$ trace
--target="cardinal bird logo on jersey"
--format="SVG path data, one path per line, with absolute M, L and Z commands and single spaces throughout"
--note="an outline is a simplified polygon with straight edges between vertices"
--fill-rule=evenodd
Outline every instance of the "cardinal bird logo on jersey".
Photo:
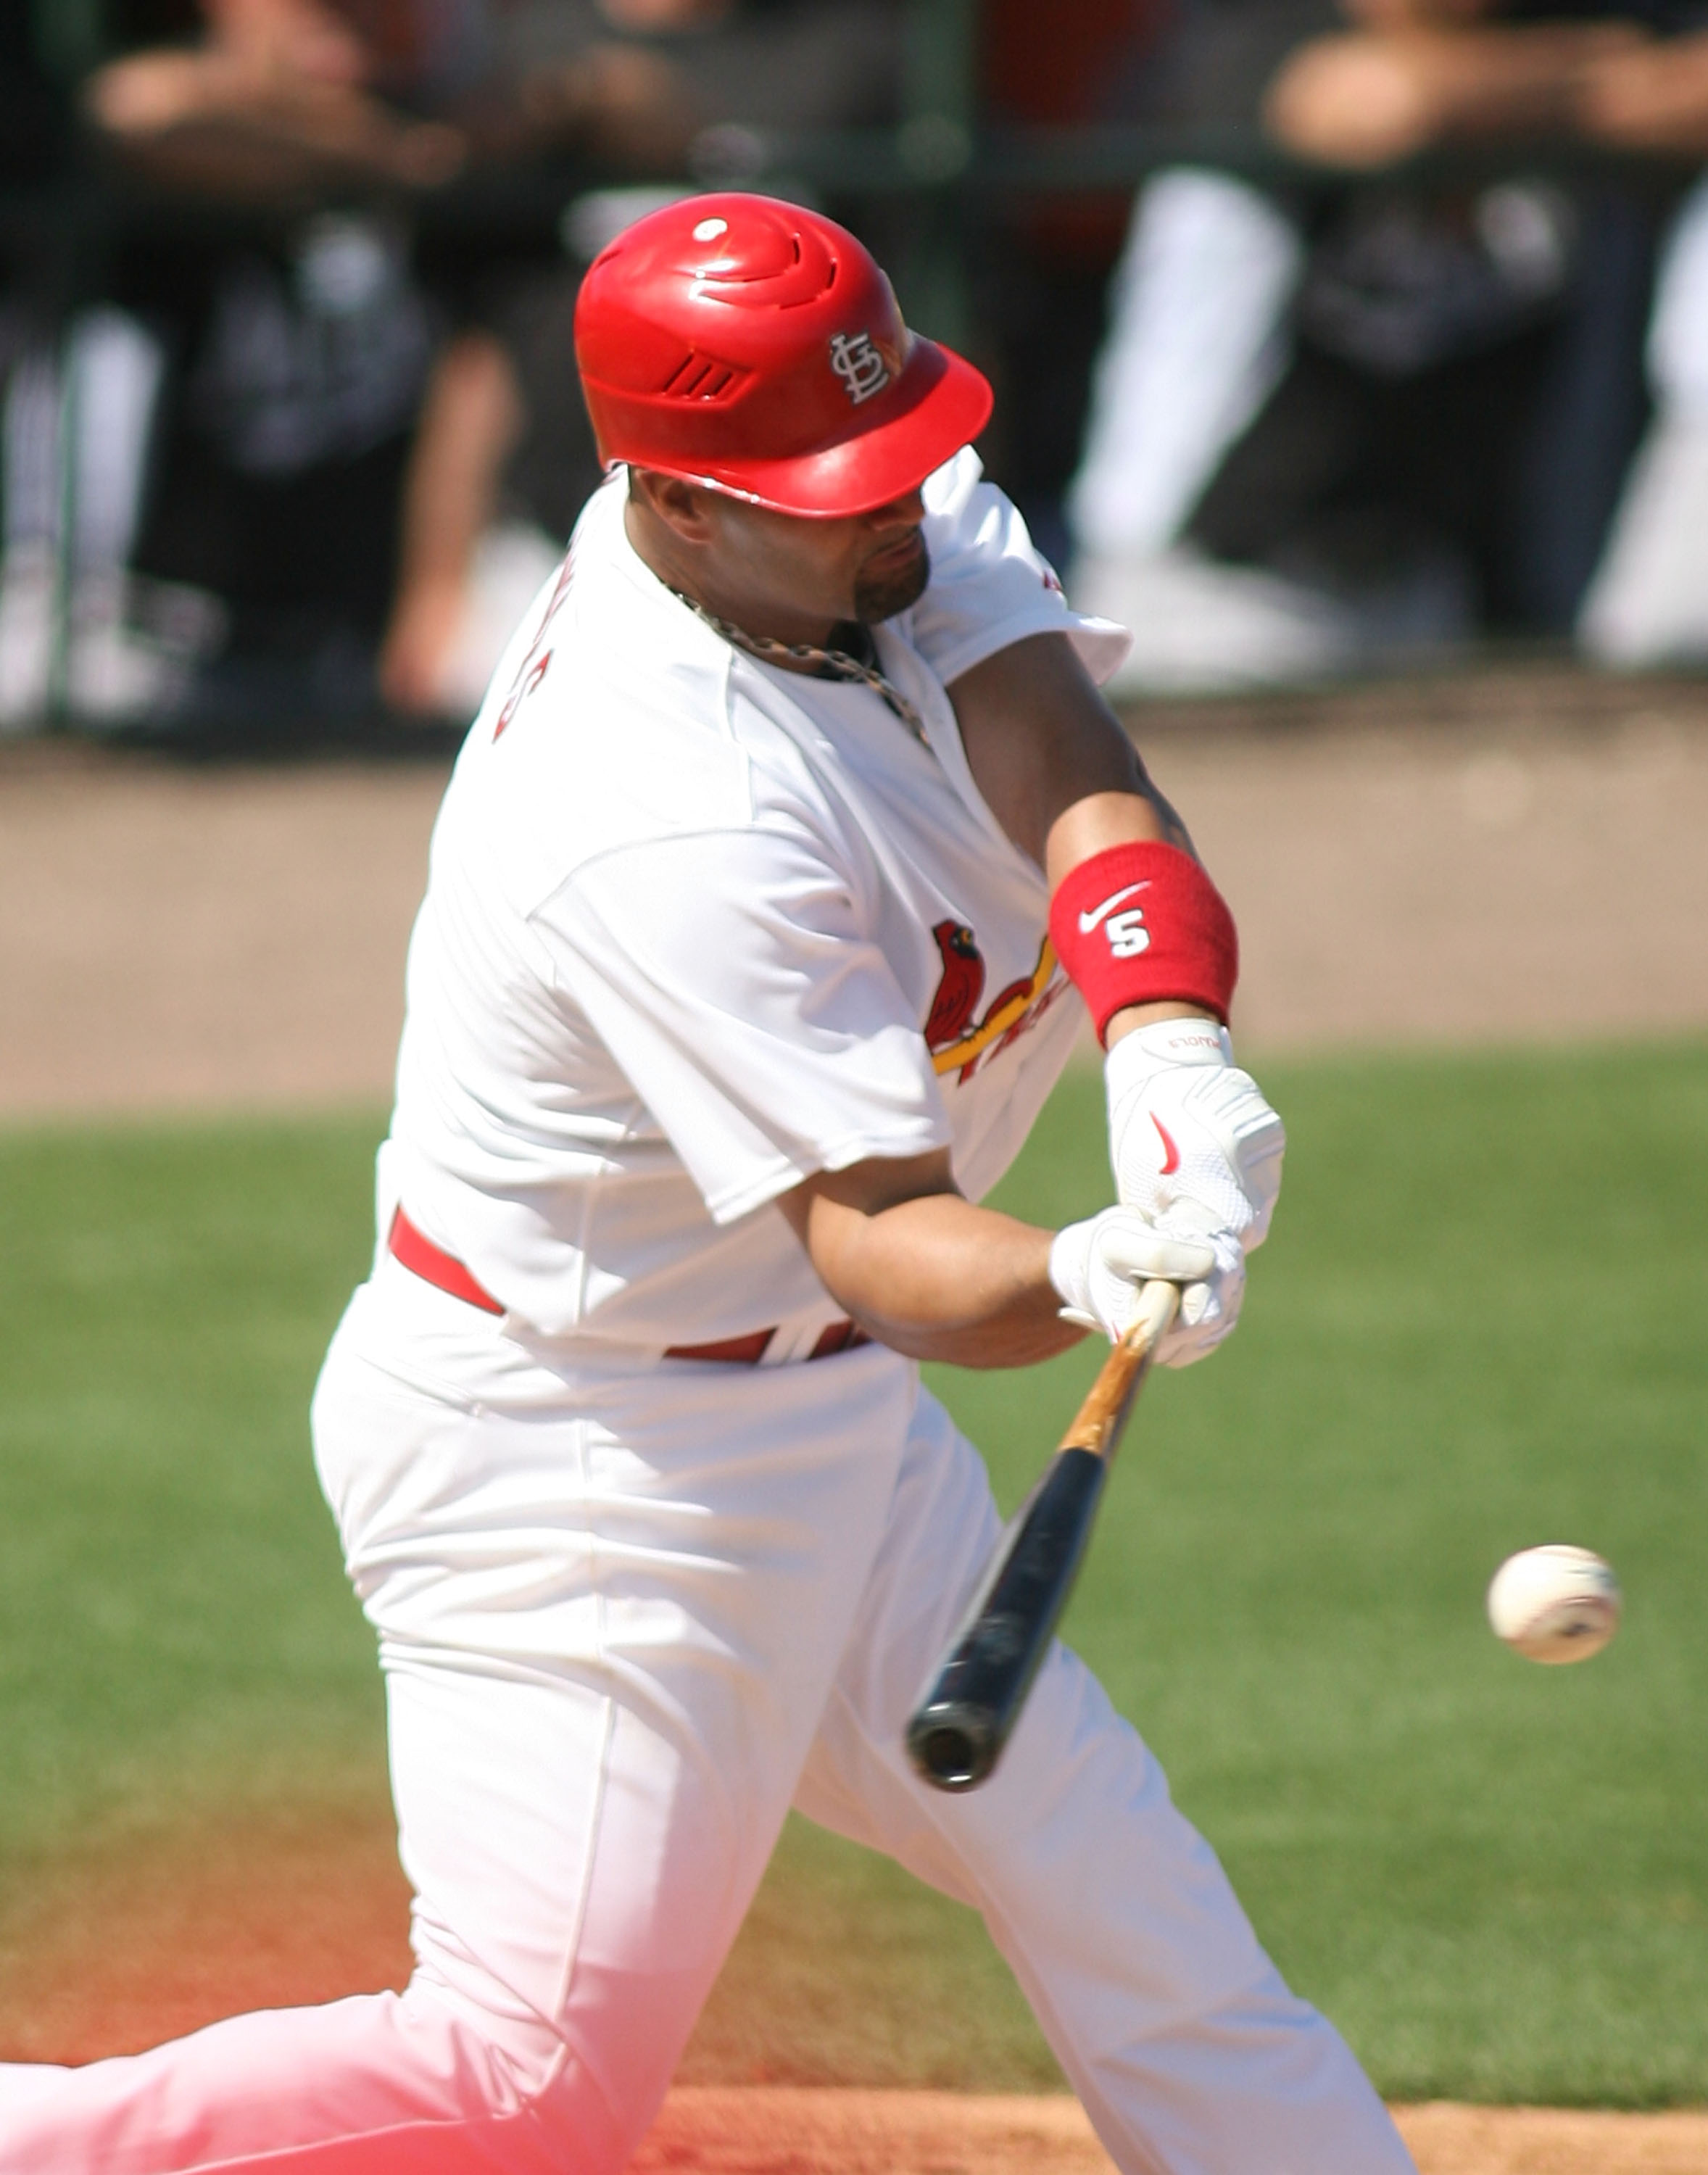
M 971 927 L 945 919 L 931 929 L 943 966 L 923 1031 L 936 1072 L 969 1079 L 982 1060 L 1010 1044 L 1039 1019 L 1068 984 L 1056 974 L 1055 955 L 1047 936 L 1043 941 L 1033 974 L 1006 984 L 979 1017 L 979 1010 L 987 977 L 986 965 Z
M 960 1038 L 972 1023 L 986 979 L 986 967 L 970 927 L 946 919 L 935 925 L 932 933 L 942 960 L 942 971 L 924 1030 L 926 1044 L 935 1053 Z

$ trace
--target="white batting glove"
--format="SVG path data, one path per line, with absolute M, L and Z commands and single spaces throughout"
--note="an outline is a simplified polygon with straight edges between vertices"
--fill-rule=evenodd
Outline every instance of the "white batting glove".
M 1109 1050 L 1105 1066 L 1111 1158 L 1119 1200 L 1166 1231 L 1199 1235 L 1223 1230 L 1238 1237 L 1246 1254 L 1263 1243 L 1279 1191 L 1285 1138 L 1282 1123 L 1249 1074 L 1234 1066 L 1228 1032 L 1209 1020 L 1179 1019 L 1153 1022 L 1125 1036 Z
M 1087 1328 L 1102 1331 L 1113 1342 L 1129 1329 L 1139 1313 L 1138 1289 L 1145 1281 L 1159 1278 L 1179 1283 L 1201 1296 L 1200 1316 L 1217 1264 L 1215 1248 L 1207 1240 L 1168 1236 L 1132 1212 L 1116 1207 L 1060 1230 L 1052 1244 L 1049 1266 L 1051 1282 L 1062 1301 L 1061 1315 Z M 1178 1366 L 1198 1356 L 1197 1325 L 1179 1318 L 1156 1348 L 1156 1364 Z
M 1286 1135 L 1281 1120 L 1248 1074 L 1234 1065 L 1228 1033 L 1211 1021 L 1183 1018 L 1150 1023 L 1115 1043 L 1105 1062 L 1112 1162 L 1119 1200 L 1166 1235 L 1206 1239 L 1215 1250 L 1216 1265 L 1203 1289 L 1190 1288 L 1183 1294 L 1179 1337 L 1190 1332 L 1194 1348 L 1182 1351 L 1173 1364 L 1203 1355 L 1231 1331 L 1238 1317 L 1244 1285 L 1244 1257 L 1266 1237 L 1280 1185 Z

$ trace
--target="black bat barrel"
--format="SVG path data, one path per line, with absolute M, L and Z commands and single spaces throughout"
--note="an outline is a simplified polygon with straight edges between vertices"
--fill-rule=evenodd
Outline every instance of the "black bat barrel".
M 947 1792 L 976 1787 L 994 1769 L 1064 1608 L 1084 1550 L 1109 1467 L 1104 1458 L 1082 1447 L 1060 1451 L 1017 1518 L 993 1577 L 907 1729 L 905 1744 L 914 1765 L 926 1781 Z

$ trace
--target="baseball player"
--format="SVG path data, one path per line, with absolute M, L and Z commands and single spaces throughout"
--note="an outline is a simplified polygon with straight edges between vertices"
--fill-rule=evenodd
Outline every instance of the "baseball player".
M 1235 947 L 1228 914 L 1094 689 L 1121 654 L 1120 631 L 1079 618 L 968 451 L 991 397 L 970 366 L 903 328 L 887 280 L 853 236 L 806 210 L 735 193 L 691 199 L 639 222 L 592 266 L 577 323 L 586 397 L 610 473 L 502 665 L 448 788 L 411 950 L 395 1115 L 378 1166 L 379 1247 L 328 1356 L 313 1411 L 317 1464 L 381 1656 L 417 1970 L 406 1991 L 235 2019 L 133 2059 L 0 2070 L 0 2172 L 95 2175 L 262 2167 L 271 2175 L 615 2175 L 648 2127 L 792 1803 L 982 1912 L 1117 2165 L 1136 2175 L 1401 2175 L 1412 2163 L 1342 2041 L 1280 1980 L 1148 1753 L 1075 1656 L 1053 1649 L 1000 1773 L 974 1795 L 931 1793 L 906 1764 L 902 1726 L 999 1532 L 982 1463 L 918 1380 L 917 1359 L 1011 1366 L 1126 1324 L 1145 1276 L 1185 1287 L 1166 1359 L 1195 1359 L 1229 1330 L 1279 1182 L 1282 1128 L 1227 1041 Z M 1106 1040 L 1116 1205 L 1055 1234 L 976 1206 L 1021 1145 L 1072 1044 L 1083 1001 Z

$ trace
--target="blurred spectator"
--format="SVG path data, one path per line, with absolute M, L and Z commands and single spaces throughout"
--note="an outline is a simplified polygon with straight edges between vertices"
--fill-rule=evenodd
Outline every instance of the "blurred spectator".
M 1020 507 L 1045 556 L 1062 561 L 1069 547 L 1062 501 L 1080 455 L 1092 364 L 1103 334 L 1109 275 L 1120 254 L 1131 207 L 1127 192 L 1063 192 L 1000 204 L 988 220 L 986 260 L 980 265 L 976 322 L 990 350 L 980 356 L 1006 388 L 981 449 L 992 474 Z M 984 0 L 979 10 L 979 83 L 984 118 L 995 127 L 1053 127 L 1155 117 L 1158 55 L 1173 8 L 1173 0 L 1077 0 L 1071 9 L 1040 9 L 1034 0 Z
M 0 355 L 6 387 L 0 422 L 0 473 L 4 475 L 4 555 L 0 556 L 0 730 L 36 723 L 47 706 L 58 670 L 68 705 L 94 721 L 127 718 L 182 695 L 196 659 L 218 639 L 222 616 L 210 598 L 134 579 L 129 570 L 143 495 L 143 465 L 162 372 L 161 348 L 134 317 L 106 305 L 79 311 L 57 339 L 51 326 L 24 312 L 10 355 Z M 62 658 L 62 603 L 68 608 Z
M 1185 686 L 1315 675 L 1402 654 L 1488 626 L 1535 632 L 1568 630 L 1588 582 L 1642 415 L 1637 352 L 1648 273 L 1648 231 L 1638 207 L 1516 175 L 1486 187 L 1268 191 L 1228 175 L 1192 170 L 1158 176 L 1137 204 L 1071 509 L 1082 553 L 1076 595 L 1141 627 L 1132 682 Z M 1454 135 L 1521 143 L 1569 111 L 1575 82 L 1639 34 L 1623 24 L 1478 24 L 1481 0 L 1349 0 L 1360 27 L 1342 31 L 1325 8 L 1220 0 L 1216 29 L 1273 133 L 1299 155 L 1368 172 Z M 1191 118 L 1237 119 L 1204 93 L 1205 61 L 1188 52 L 1183 66 Z
M 455 128 L 400 111 L 379 93 L 463 89 L 478 57 L 459 10 L 340 8 L 319 0 L 199 0 L 206 34 L 198 44 L 147 49 L 111 62 L 87 86 L 89 112 L 113 143 L 157 177 L 230 197 L 248 194 L 273 198 L 289 189 L 368 182 L 427 185 L 449 177 L 461 162 L 466 148 Z M 404 35 L 390 44 L 378 32 L 394 24 Z
M 188 699 L 200 669 L 230 636 L 234 665 L 258 644 L 285 704 L 302 700 L 302 673 L 344 659 L 344 687 L 315 691 L 362 700 L 361 640 L 372 643 L 387 607 L 399 480 L 433 344 L 428 308 L 409 274 L 403 236 L 393 221 L 312 211 L 317 195 L 442 179 L 464 156 L 456 130 L 390 107 L 375 94 L 382 56 L 353 24 L 310 0 L 208 0 L 205 7 L 134 0 L 108 11 L 116 33 L 141 37 L 145 48 L 98 69 L 84 86 L 85 107 L 106 144 L 152 181 L 245 209 L 240 223 L 178 232 L 159 219 L 107 248 L 102 301 L 79 306 L 100 256 L 89 247 L 61 273 L 58 305 L 37 318 L 9 374 L 4 411 L 5 561 L 0 570 L 0 719 L 26 722 L 56 695 L 82 719 L 106 724 L 171 710 Z
M 1389 160 L 1437 142 L 1525 127 L 1675 157 L 1708 158 L 1708 36 L 1697 28 L 1702 8 L 1662 0 L 1592 13 L 1629 14 L 1631 20 L 1583 24 L 1488 22 L 1474 0 L 1360 0 L 1360 30 L 1302 52 L 1274 87 L 1271 114 L 1283 138 L 1297 149 L 1349 165 Z M 1579 632 L 1591 652 L 1613 663 L 1640 664 L 1708 655 L 1708 187 L 1700 185 L 1678 215 L 1658 268 L 1646 358 L 1656 413 L 1624 490 L 1604 553 L 1578 614 Z
M 453 268 L 440 258 L 442 288 L 454 293 L 459 328 L 442 354 L 429 388 L 409 480 L 399 585 L 381 655 L 381 685 L 389 703 L 403 711 L 469 715 L 516 621 L 561 554 L 563 538 L 599 473 L 573 372 L 572 322 L 581 267 L 634 217 L 690 187 L 689 171 L 713 176 L 752 155 L 742 132 L 876 126 L 897 118 L 900 95 L 901 17 L 892 0 L 514 0 L 495 15 L 494 83 L 481 120 L 489 140 L 532 147 L 570 139 L 589 149 L 609 173 L 658 178 L 586 192 L 572 202 L 545 250 L 511 250 Z
M 122 300 L 162 338 L 171 366 L 138 564 L 176 594 L 211 592 L 231 608 L 230 654 L 217 681 L 221 700 L 274 697 L 274 708 L 308 698 L 347 705 L 374 681 L 398 710 L 465 716 L 599 471 L 573 373 L 571 326 L 578 274 L 564 247 L 588 254 L 707 156 L 740 162 L 745 149 L 717 132 L 881 122 L 896 113 L 901 55 L 896 0 L 200 0 L 199 35 L 127 54 L 89 84 L 87 109 L 117 153 L 158 182 L 248 208 L 243 246 L 180 235 L 127 249 Z M 404 221 L 405 200 L 457 175 L 564 156 L 621 185 L 582 195 L 560 223 L 487 194 L 471 220 Z
M 64 99 L 42 52 L 38 30 L 28 9 L 16 5 L 0 11 L 0 180 L 8 183 L 37 181 L 52 172 L 62 156 L 66 139 Z
M 1708 659 L 1708 180 L 1699 181 L 1678 211 L 1661 254 L 1646 348 L 1648 377 L 1655 412 L 1619 504 L 1607 549 L 1580 616 L 1580 633 L 1590 653 L 1608 662 L 1629 665 Z M 1630 46 L 1600 57 L 1581 88 L 1581 125 L 1598 141 L 1708 162 L 1708 33 L 1699 32 Z
M 29 204 L 15 200 L 0 235 L 0 732 L 33 720 L 44 703 L 53 662 L 61 513 L 59 377 L 52 335 L 54 295 L 63 241 L 43 198 Z M 46 25 L 21 7 L 0 11 L 0 186 L 26 189 L 51 179 L 62 163 L 68 137 L 65 97 L 38 32 Z M 93 390 L 106 379 L 100 359 L 108 323 L 86 319 L 74 330 L 72 344 L 77 379 Z M 94 544 L 88 525 L 81 540 L 87 556 Z M 85 464 L 91 447 L 84 431 Z
M 1674 221 L 1661 258 L 1646 358 L 1655 414 L 1632 466 L 1603 555 L 1579 614 L 1580 637 L 1590 654 L 1611 664 L 1636 666 L 1708 660 L 1708 183 L 1699 183 Z

